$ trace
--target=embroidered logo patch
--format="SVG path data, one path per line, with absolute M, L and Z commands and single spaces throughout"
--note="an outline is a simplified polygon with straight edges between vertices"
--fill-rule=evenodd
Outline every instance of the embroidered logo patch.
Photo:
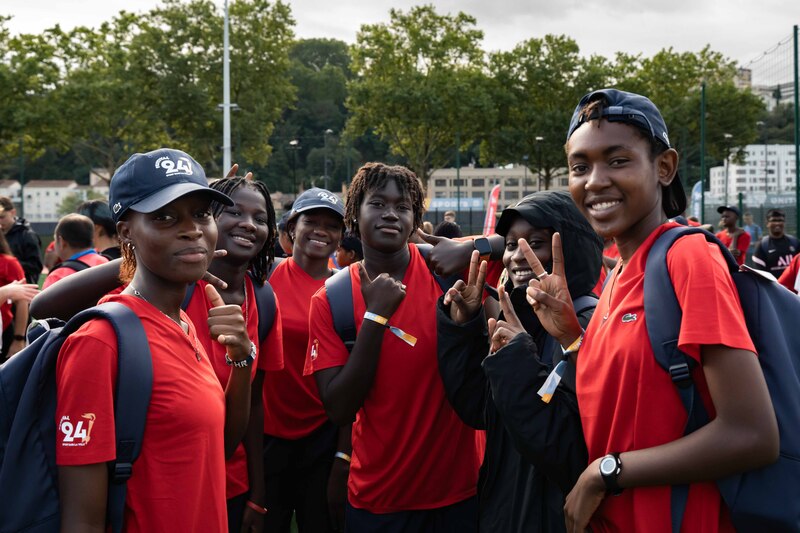
M 627 314 L 623 315 L 621 320 L 623 323 L 627 323 L 632 322 L 637 320 L 637 314 L 633 313 L 625 313 Z
M 71 447 L 76 446 L 84 446 L 88 444 L 91 438 L 91 431 L 96 418 L 95 413 L 84 413 L 76 423 L 73 423 L 69 416 L 63 416 L 59 424 L 59 429 L 63 434 L 62 445 Z

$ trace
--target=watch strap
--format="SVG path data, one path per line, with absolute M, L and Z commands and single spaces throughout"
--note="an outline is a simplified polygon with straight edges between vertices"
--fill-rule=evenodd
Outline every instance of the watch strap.
M 255 361 L 257 353 L 255 343 L 251 342 L 250 352 L 247 357 L 244 359 L 237 361 L 232 360 L 226 351 L 225 358 L 226 364 L 238 368 L 244 368 L 249 366 Z
M 605 456 L 601 461 L 600 465 L 608 459 L 613 459 L 615 462 L 615 467 L 612 473 L 605 473 L 601 466 L 600 473 L 605 485 L 607 492 L 613 495 L 619 495 L 623 490 L 618 483 L 618 477 L 622 469 L 622 463 L 620 457 L 620 453 L 613 453 Z

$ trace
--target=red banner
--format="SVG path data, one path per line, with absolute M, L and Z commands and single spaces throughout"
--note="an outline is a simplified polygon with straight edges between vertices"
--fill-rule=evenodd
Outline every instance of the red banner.
M 501 186 L 498 184 L 493 187 L 490 193 L 483 230 L 483 235 L 486 236 L 493 234 L 496 223 L 496 215 Z

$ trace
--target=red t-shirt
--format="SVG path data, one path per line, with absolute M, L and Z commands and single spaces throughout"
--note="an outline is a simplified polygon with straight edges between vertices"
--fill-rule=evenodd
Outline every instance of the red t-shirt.
M 12 282 L 25 279 L 24 272 L 18 260 L 12 255 L 0 254 L 0 286 L 4 286 Z M 0 331 L 12 325 L 13 319 L 12 304 L 7 300 L 2 302 L 0 309 Z
M 788 267 L 783 272 L 778 280 L 782 285 L 796 293 L 800 293 L 800 276 L 797 275 L 800 270 L 800 254 L 794 256 Z
M 590 461 L 609 453 L 645 449 L 673 441 L 682 437 L 687 415 L 668 373 L 657 364 L 648 337 L 643 305 L 643 287 L 645 260 L 656 238 L 677 223 L 666 223 L 652 233 L 627 262 L 618 278 L 619 266 L 612 272 L 589 324 L 577 363 L 577 395 Z M 738 295 L 723 258 L 716 245 L 707 243 L 702 235 L 689 235 L 678 240 L 668 252 L 667 265 L 683 313 L 679 341 L 680 349 L 701 363 L 700 345 L 721 345 L 756 352 L 745 325 Z M 619 496 L 605 498 L 591 521 L 592 531 L 626 531 L 671 532 L 670 515 L 671 486 L 628 488 Z M 691 484 L 682 531 L 712 532 L 733 530 L 718 490 L 713 482 Z M 698 364 L 694 377 L 712 419 L 714 414 L 702 368 Z
M 405 298 L 388 322 L 418 338 L 417 344 L 412 347 L 388 331 L 384 334 L 380 358 L 373 385 L 356 417 L 353 427 L 353 451 L 348 488 L 350 505 L 375 513 L 385 513 L 438 508 L 456 503 L 475 495 L 479 462 L 474 431 L 462 423 L 448 403 L 438 370 L 437 351 L 436 303 L 442 292 L 416 247 L 410 245 L 411 260 L 402 282 L 407 286 Z M 334 329 L 325 289 L 321 288 L 312 298 L 309 322 L 308 364 L 314 371 L 343 366 L 350 355 Z M 361 292 L 360 278 L 355 264 L 350 269 L 356 330 L 360 330 L 366 308 Z
M 258 340 L 258 314 L 252 280 L 247 275 L 245 278 L 247 299 L 242 308 L 243 314 L 246 318 L 248 336 L 257 346 L 256 364 L 252 368 L 252 377 L 255 377 L 256 370 L 280 370 L 283 366 L 283 356 L 280 305 L 276 305 L 276 313 L 274 322 L 269 334 L 260 347 Z M 226 387 L 232 370 L 225 360 L 226 350 L 224 346 L 210 338 L 208 323 L 208 311 L 212 306 L 205 293 L 206 281 L 198 281 L 186 310 L 196 329 L 198 337 L 209 355 L 213 369 L 223 389 Z M 241 442 L 230 459 L 226 460 L 226 490 L 227 498 L 231 498 L 247 492 L 249 485 L 246 451 Z
M 42 288 L 45 289 L 60 280 L 76 272 L 76 270 L 70 267 L 60 267 L 62 268 L 55 269 L 47 276 L 43 284 Z M 94 251 L 91 252 L 91 253 L 84 255 L 77 259 L 77 260 L 86 264 L 91 267 L 109 262 L 107 258 Z
M 317 290 L 324 285 L 324 279 L 316 280 L 311 277 L 290 257 L 280 263 L 269 278 L 282 304 L 283 331 L 285 366 L 283 372 L 266 372 L 263 394 L 265 408 L 264 427 L 265 434 L 285 439 L 294 440 L 307 436 L 328 420 L 320 399 L 314 377 L 303 373 L 308 342 L 309 312 L 312 297 Z
M 182 312 L 182 317 L 189 325 L 188 334 L 154 307 L 140 298 L 127 295 L 110 295 L 101 300 L 120 302 L 133 309 L 140 318 L 149 341 L 153 366 L 153 383 L 140 456 L 134 464 L 133 473 L 127 484 L 124 525 L 126 532 L 181 531 L 224 531 L 227 527 L 226 511 L 224 441 L 225 407 L 224 393 L 188 316 Z M 57 429 L 56 459 L 59 466 L 87 465 L 106 462 L 115 458 L 114 393 L 117 371 L 117 341 L 111 325 L 103 320 L 92 320 L 67 339 L 61 349 L 56 368 L 57 397 L 56 418 Z
M 751 237 L 749 233 L 743 230 L 739 235 L 736 242 L 736 248 L 741 252 L 740 256 L 735 258 L 740 266 L 744 264 L 746 257 L 746 253 L 749 247 L 751 241 Z M 723 230 L 715 235 L 726 247 L 731 248 L 733 240 L 732 236 L 728 234 L 727 230 Z

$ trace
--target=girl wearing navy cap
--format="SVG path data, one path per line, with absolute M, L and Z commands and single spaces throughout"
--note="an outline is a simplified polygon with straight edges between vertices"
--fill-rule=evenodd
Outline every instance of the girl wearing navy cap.
M 685 196 L 677 179 L 678 154 L 670 145 L 662 117 L 651 101 L 639 95 L 608 89 L 586 95 L 575 110 L 566 145 L 570 193 L 575 203 L 602 238 L 613 238 L 620 252 L 620 261 L 610 275 L 585 334 L 576 318 L 568 294 L 560 235 L 553 235 L 553 270 L 545 270 L 524 241 L 519 241 L 538 280 L 531 280 L 527 298 L 544 326 L 577 361 L 576 389 L 590 461 L 567 498 L 565 509 L 568 531 L 632 531 L 669 532 L 680 526 L 681 531 L 733 531 L 729 515 L 713 479 L 765 465 L 778 458 L 778 430 L 766 385 L 745 325 L 737 292 L 718 247 L 708 245 L 702 234 L 679 238 L 667 254 L 667 266 L 683 314 L 678 348 L 698 363 L 693 376 L 712 421 L 683 437 L 687 415 L 668 373 L 656 364 L 645 323 L 643 292 L 645 260 L 656 238 L 677 223 L 666 221 L 685 209 Z M 672 485 L 689 485 L 681 524 L 671 524 Z
M 244 434 L 249 415 L 251 367 L 255 349 L 248 336 L 240 306 L 226 304 L 212 286 L 205 291 L 212 307 L 208 311 L 208 330 L 217 343 L 224 346 L 232 373 L 224 391 L 191 321 L 180 308 L 188 283 L 198 281 L 207 270 L 216 246 L 217 230 L 211 209 L 212 200 L 231 206 L 231 198 L 208 187 L 202 169 L 187 153 L 164 149 L 132 156 L 112 177 L 110 196 L 122 248 L 121 279 L 129 285 L 119 294 L 106 297 L 104 301 L 117 301 L 133 309 L 140 318 L 150 345 L 153 367 L 153 383 L 141 452 L 128 482 L 123 530 L 130 531 L 223 531 L 227 528 L 225 502 L 225 458 L 232 454 Z M 93 319 L 66 340 L 60 353 L 57 369 L 57 421 L 85 420 L 85 435 L 68 434 L 72 424 L 59 424 L 56 454 L 59 473 L 63 531 L 89 528 L 100 531 L 106 528 L 107 461 L 115 459 L 114 412 L 114 386 L 117 369 L 116 339 L 109 323 Z
M 350 440 L 350 424 L 340 428 L 329 420 L 320 399 L 314 378 L 303 374 L 308 342 L 308 320 L 311 298 L 334 272 L 328 265 L 328 259 L 342 240 L 344 207 L 342 201 L 331 192 L 320 188 L 313 188 L 301 193 L 286 216 L 286 231 L 291 241 L 292 255 L 278 263 L 269 279 L 282 305 L 283 342 L 285 366 L 281 372 L 266 372 L 264 393 L 264 463 L 267 513 L 265 531 L 289 532 L 294 513 L 300 533 L 340 530 L 343 525 L 344 501 L 349 470 Z

